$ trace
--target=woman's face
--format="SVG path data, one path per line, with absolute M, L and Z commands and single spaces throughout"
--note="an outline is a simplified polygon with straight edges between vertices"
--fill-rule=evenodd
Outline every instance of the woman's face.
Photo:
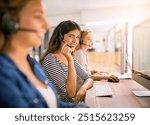
M 18 31 L 16 34 L 16 36 L 20 37 L 22 42 L 24 42 L 23 44 L 27 46 L 28 47 L 38 47 L 41 43 L 42 39 L 43 41 L 44 34 L 48 29 L 48 24 L 45 18 L 45 14 L 43 4 L 42 6 L 41 0 L 33 0 L 31 1 L 24 7 L 20 13 L 19 20 L 19 24 L 20 28 L 30 29 L 35 30 L 35 32 L 27 31 Z
M 84 36 L 83 40 L 83 44 L 82 45 L 87 49 L 89 49 L 92 45 L 92 33 L 89 32 L 88 34 Z
M 68 44 L 68 46 L 70 46 L 72 50 L 73 51 L 74 51 L 76 47 L 79 43 L 80 36 L 80 32 L 77 28 L 76 30 L 73 30 L 64 35 L 64 37 L 63 42 Z

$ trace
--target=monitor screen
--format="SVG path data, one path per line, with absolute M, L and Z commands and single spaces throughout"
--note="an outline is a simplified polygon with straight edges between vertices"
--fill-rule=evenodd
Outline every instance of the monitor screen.
M 150 89 L 150 19 L 148 19 L 146 20 L 141 23 L 137 25 L 133 28 L 133 64 L 132 68 L 133 66 L 133 71 L 132 75 L 133 79 L 147 88 Z

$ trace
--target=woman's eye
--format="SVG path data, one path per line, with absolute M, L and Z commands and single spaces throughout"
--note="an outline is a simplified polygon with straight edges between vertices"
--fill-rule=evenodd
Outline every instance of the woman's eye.
M 42 16 L 36 15 L 35 14 L 35 18 L 40 19 L 41 17 Z
M 68 35 L 68 37 L 75 39 L 80 39 L 80 36 L 75 37 L 74 35 Z
M 77 39 L 80 39 L 80 37 L 77 37 Z
M 39 13 L 35 13 L 34 17 L 40 19 L 44 17 L 43 14 Z
M 73 37 L 73 35 L 69 35 L 69 37 Z

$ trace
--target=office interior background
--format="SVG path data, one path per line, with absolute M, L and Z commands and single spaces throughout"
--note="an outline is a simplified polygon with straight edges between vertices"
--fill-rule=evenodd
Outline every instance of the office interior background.
M 150 0 L 43 0 L 46 7 L 46 16 L 50 26 L 51 26 L 50 35 L 52 34 L 53 30 L 61 21 L 68 20 L 72 20 L 78 23 L 81 27 L 81 29 L 85 29 L 89 28 L 93 30 L 94 34 L 93 39 L 93 46 L 88 52 L 89 63 L 91 67 L 110 72 L 114 72 L 125 73 L 131 74 L 133 64 L 132 60 L 133 52 L 133 32 L 136 27 L 141 23 L 146 20 L 150 18 Z M 43 42 L 40 48 L 34 51 L 33 55 L 38 58 L 46 48 L 47 43 Z M 149 63 L 142 65 L 149 68 L 150 68 Z M 143 53 L 141 50 L 137 55 Z

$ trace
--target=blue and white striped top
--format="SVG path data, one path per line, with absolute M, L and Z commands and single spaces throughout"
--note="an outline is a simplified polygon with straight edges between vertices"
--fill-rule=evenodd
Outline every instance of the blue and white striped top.
M 45 57 L 45 58 L 42 63 L 43 68 L 45 73 L 51 82 L 54 84 L 59 95 L 61 100 L 65 102 L 71 102 L 71 103 L 73 102 L 73 98 L 67 97 L 66 86 L 67 77 L 68 71 L 68 66 L 58 59 L 54 54 L 50 53 Z M 77 61 L 77 60 L 74 59 L 74 63 L 76 71 L 76 72 L 77 77 L 77 87 L 79 83 L 78 82 L 79 81 L 83 80 L 84 81 L 88 79 L 89 77 L 90 79 L 90 77 L 86 71 L 84 71 L 84 70 Z

